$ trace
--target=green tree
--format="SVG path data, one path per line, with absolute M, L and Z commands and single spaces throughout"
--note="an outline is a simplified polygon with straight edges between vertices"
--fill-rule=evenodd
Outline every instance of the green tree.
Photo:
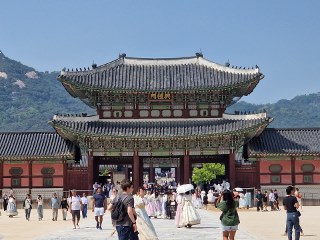
M 192 176 L 192 180 L 195 184 L 204 183 L 208 183 L 215 179 L 217 175 L 223 175 L 225 172 L 225 166 L 219 163 L 207 163 L 203 164 L 202 168 L 194 168 L 193 171 Z

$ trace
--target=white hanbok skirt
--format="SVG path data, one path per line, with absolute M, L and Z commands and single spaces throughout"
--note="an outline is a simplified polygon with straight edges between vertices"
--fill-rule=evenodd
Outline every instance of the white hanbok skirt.
M 137 214 L 137 227 L 139 234 L 139 240 L 158 240 L 158 238 L 154 227 L 145 209 L 143 208 L 136 207 L 135 209 Z
M 200 216 L 197 211 L 193 205 L 191 201 L 185 200 L 182 213 L 183 219 L 183 224 L 184 226 L 191 225 L 195 225 L 200 224 L 200 220 L 201 220 Z

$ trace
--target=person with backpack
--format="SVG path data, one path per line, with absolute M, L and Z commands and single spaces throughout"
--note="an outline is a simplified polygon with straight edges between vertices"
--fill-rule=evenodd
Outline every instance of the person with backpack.
M 127 180 L 123 180 L 121 183 L 122 193 L 115 198 L 112 203 L 111 217 L 115 222 L 116 228 L 118 235 L 118 240 L 127 240 L 131 239 L 138 240 L 138 234 L 136 222 L 137 215 L 134 209 L 134 199 L 132 195 L 133 191 L 133 183 Z

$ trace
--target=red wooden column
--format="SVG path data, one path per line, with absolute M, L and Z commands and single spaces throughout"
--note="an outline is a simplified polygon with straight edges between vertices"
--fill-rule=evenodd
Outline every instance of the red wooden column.
M 66 160 L 62 160 L 63 168 L 63 187 L 64 191 L 70 190 L 68 188 L 68 176 L 69 178 L 67 168 L 67 162 Z
M 28 167 L 29 181 L 29 185 L 28 183 L 29 187 L 29 192 L 31 195 L 32 183 L 32 160 L 29 160 L 28 163 Z
M 260 189 L 260 160 L 259 158 L 256 162 L 256 175 L 255 188 Z
M 151 165 L 149 171 L 149 182 L 155 182 L 155 169 L 151 163 Z
M 292 186 L 295 186 L 296 185 L 295 172 L 295 157 L 291 157 L 291 178 Z
M 93 156 L 92 152 L 88 152 L 88 190 L 92 190 L 93 188 L 93 183 L 94 185 L 93 179 L 94 171 L 93 160 Z
M 183 165 L 183 173 L 184 171 L 183 178 L 183 184 L 185 184 L 189 183 L 190 175 L 190 160 L 189 153 L 190 152 L 186 151 L 184 156 Z
M 235 163 L 235 153 L 232 151 L 230 151 L 229 158 L 229 182 L 231 186 L 231 188 L 235 188 L 236 180 Z
M 3 165 L 4 165 L 2 160 L 1 162 L 0 160 L 0 189 L 3 189 Z
M 135 150 L 133 158 L 133 179 L 134 191 L 137 191 L 140 186 L 140 174 L 141 174 L 143 173 L 140 173 L 141 168 L 141 166 L 140 161 L 141 161 L 137 152 Z

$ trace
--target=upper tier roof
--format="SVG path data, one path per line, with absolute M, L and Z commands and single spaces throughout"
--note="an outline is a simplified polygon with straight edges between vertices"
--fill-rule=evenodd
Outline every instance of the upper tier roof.
M 116 119 L 111 120 L 107 119 L 100 119 L 96 116 L 88 117 L 67 117 L 55 116 L 53 120 L 49 123 L 56 128 L 73 132 L 73 134 L 82 134 L 94 136 L 109 137 L 122 138 L 120 137 L 131 138 L 165 138 L 188 137 L 203 137 L 212 135 L 229 134 L 248 129 L 255 128 L 255 129 L 262 125 L 268 125 L 271 119 L 267 117 L 265 113 L 257 114 L 245 116 L 246 115 L 232 115 L 224 114 L 223 118 L 208 119 L 147 119 L 143 121 L 139 119 L 122 120 Z
M 71 141 L 63 139 L 59 134 L 52 132 L 25 132 L 21 133 L 17 132 L 9 132 L 7 133 L 0 133 L 0 159 L 17 158 L 60 158 L 65 157 L 70 158 L 74 158 L 75 156 L 76 147 Z
M 57 79 L 64 83 L 96 89 L 134 91 L 172 91 L 195 90 L 222 89 L 234 86 L 242 86 L 254 82 L 254 84 L 243 95 L 248 95 L 254 87 L 263 77 L 257 66 L 251 69 L 234 68 L 212 62 L 204 58 L 199 53 L 196 57 L 173 58 L 133 58 L 122 55 L 117 59 L 113 61 L 90 70 L 80 71 L 70 71 L 62 70 Z M 70 93 L 75 96 L 76 94 L 69 90 Z
M 263 131 L 261 135 L 252 139 L 248 144 L 248 153 L 250 157 L 260 156 L 275 155 L 320 155 L 320 128 L 306 129 L 276 129 L 270 128 Z

